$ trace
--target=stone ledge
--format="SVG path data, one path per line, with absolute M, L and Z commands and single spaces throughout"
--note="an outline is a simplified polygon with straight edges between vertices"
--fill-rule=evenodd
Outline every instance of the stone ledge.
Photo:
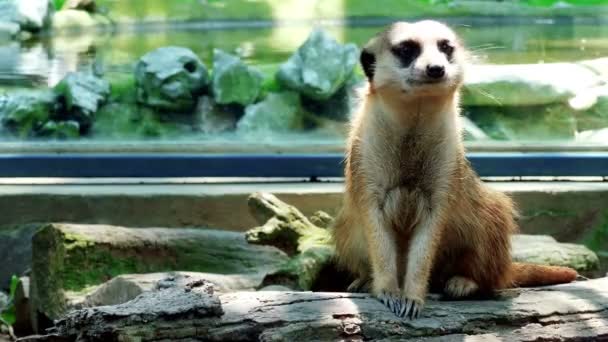
M 168 184 L 45 184 L 0 185 L 0 203 L 5 210 L 0 220 L 0 226 L 34 222 L 51 222 L 55 221 L 116 224 L 136 227 L 154 226 L 177 227 L 214 227 L 242 231 L 254 226 L 256 222 L 247 214 L 246 199 L 250 193 L 259 191 L 272 193 L 299 208 L 306 215 L 311 215 L 319 209 L 334 215 L 340 205 L 343 186 L 341 182 L 312 183 L 306 182 L 285 182 L 263 183 L 250 181 L 243 183 Z M 608 182 L 489 182 L 490 186 L 512 195 L 527 218 L 549 218 L 559 216 L 560 211 L 568 211 L 571 215 L 580 207 L 580 218 L 591 210 L 599 211 L 608 200 Z M 536 227 L 529 232 L 524 219 L 522 230 L 527 233 L 551 233 L 544 227 Z

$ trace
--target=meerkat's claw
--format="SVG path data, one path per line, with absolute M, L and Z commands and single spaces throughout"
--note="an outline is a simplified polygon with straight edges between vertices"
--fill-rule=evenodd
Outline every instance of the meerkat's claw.
M 422 304 L 415 300 L 409 299 L 410 298 L 405 298 L 402 303 L 402 304 L 401 308 L 397 314 L 400 317 L 408 317 L 406 318 L 414 319 L 418 318 L 422 307 Z
M 370 289 L 370 279 L 368 278 L 357 278 L 348 286 L 347 291 L 347 292 L 358 293 L 368 293 Z
M 381 294 L 376 297 L 392 312 L 397 315 L 398 315 L 399 311 L 403 305 L 402 300 L 398 297 L 394 295 L 387 292 L 382 292 Z
M 406 317 L 411 319 L 415 319 L 419 317 L 422 308 L 422 304 L 418 301 L 412 299 L 399 297 L 386 292 L 382 292 L 377 298 L 392 312 L 397 316 L 402 318 Z

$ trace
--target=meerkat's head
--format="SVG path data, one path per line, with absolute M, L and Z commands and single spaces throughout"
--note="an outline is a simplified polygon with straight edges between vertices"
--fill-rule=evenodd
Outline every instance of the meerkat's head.
M 364 47 L 360 56 L 360 62 L 369 81 L 371 89 L 375 91 L 389 91 L 402 97 L 435 96 L 442 96 L 455 91 L 461 85 L 463 77 L 463 67 L 466 53 L 457 35 L 448 27 L 436 21 L 426 20 L 414 23 L 398 22 L 393 24 L 386 30 L 373 37 Z

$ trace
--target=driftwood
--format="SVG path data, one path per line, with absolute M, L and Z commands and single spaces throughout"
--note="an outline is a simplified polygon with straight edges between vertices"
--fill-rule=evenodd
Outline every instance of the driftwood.
M 366 294 L 295 292 L 240 292 L 217 295 L 209 283 L 199 281 L 184 287 L 175 287 L 143 294 L 129 303 L 74 311 L 57 323 L 51 335 L 36 338 L 40 341 L 73 341 L 77 339 L 92 341 L 157 341 L 161 340 L 184 341 L 200 340 L 227 341 L 258 341 L 366 340 L 469 341 L 492 340 L 517 341 L 599 341 L 608 339 L 608 277 L 593 280 L 549 287 L 506 290 L 493 299 L 465 301 L 444 301 L 437 299 L 429 299 L 419 319 L 411 321 L 398 318 L 388 311 L 380 302 Z
M 264 279 L 262 286 L 275 284 L 288 286 L 293 289 L 304 290 L 315 289 L 324 268 L 333 268 L 332 261 L 335 251 L 331 241 L 330 230 L 316 226 L 295 207 L 283 202 L 273 195 L 268 193 L 253 193 L 248 200 L 248 205 L 251 214 L 261 226 L 249 230 L 245 235 L 248 242 L 254 244 L 273 246 L 282 250 L 292 257 L 287 263 L 283 264 L 279 270 L 269 273 Z M 331 217 L 323 213 L 316 213 L 312 220 L 327 226 L 331 224 Z

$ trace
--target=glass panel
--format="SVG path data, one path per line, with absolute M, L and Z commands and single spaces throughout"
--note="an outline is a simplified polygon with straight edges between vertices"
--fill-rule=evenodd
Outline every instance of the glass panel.
M 392 20 L 432 16 L 450 24 L 465 41 L 472 55 L 462 100 L 467 144 L 471 150 L 497 151 L 510 150 L 599 150 L 608 148 L 608 61 L 608 30 L 605 25 L 608 1 L 379 1 L 375 2 L 355 0 L 303 1 L 190 0 L 178 1 L 99 0 L 94 14 L 73 10 L 59 10 L 54 15 L 54 30 L 40 33 L 15 33 L 7 29 L 0 43 L 0 115 L 2 122 L 0 149 L 7 151 L 43 151 L 260 152 L 342 152 L 347 131 L 348 103 L 354 98 L 353 89 L 364 82 L 363 72 L 356 65 L 353 77 L 341 77 L 330 99 L 314 99 L 303 91 L 286 94 L 290 86 L 275 80 L 277 71 L 317 27 L 341 44 L 352 43 L 360 46 Z M 184 54 L 183 71 L 162 76 L 161 82 L 149 77 L 147 90 L 141 92 L 134 77 L 137 63 L 147 53 L 168 45 L 188 48 L 202 61 L 212 76 L 217 72 L 213 59 L 215 48 L 239 59 L 220 54 L 224 67 L 223 88 L 193 86 L 187 75 L 199 72 L 198 62 L 188 63 L 187 53 L 179 50 L 151 57 L 160 75 L 175 66 L 177 54 Z M 76 71 L 97 76 L 111 84 L 110 95 L 104 94 L 103 81 L 77 78 L 61 83 L 67 74 Z M 156 106 L 147 106 L 137 102 L 152 103 L 156 100 L 166 103 Z M 66 6 L 62 0 L 54 0 L 56 6 Z M 254 69 L 247 70 L 240 62 Z M 179 83 L 185 78 L 187 86 Z

